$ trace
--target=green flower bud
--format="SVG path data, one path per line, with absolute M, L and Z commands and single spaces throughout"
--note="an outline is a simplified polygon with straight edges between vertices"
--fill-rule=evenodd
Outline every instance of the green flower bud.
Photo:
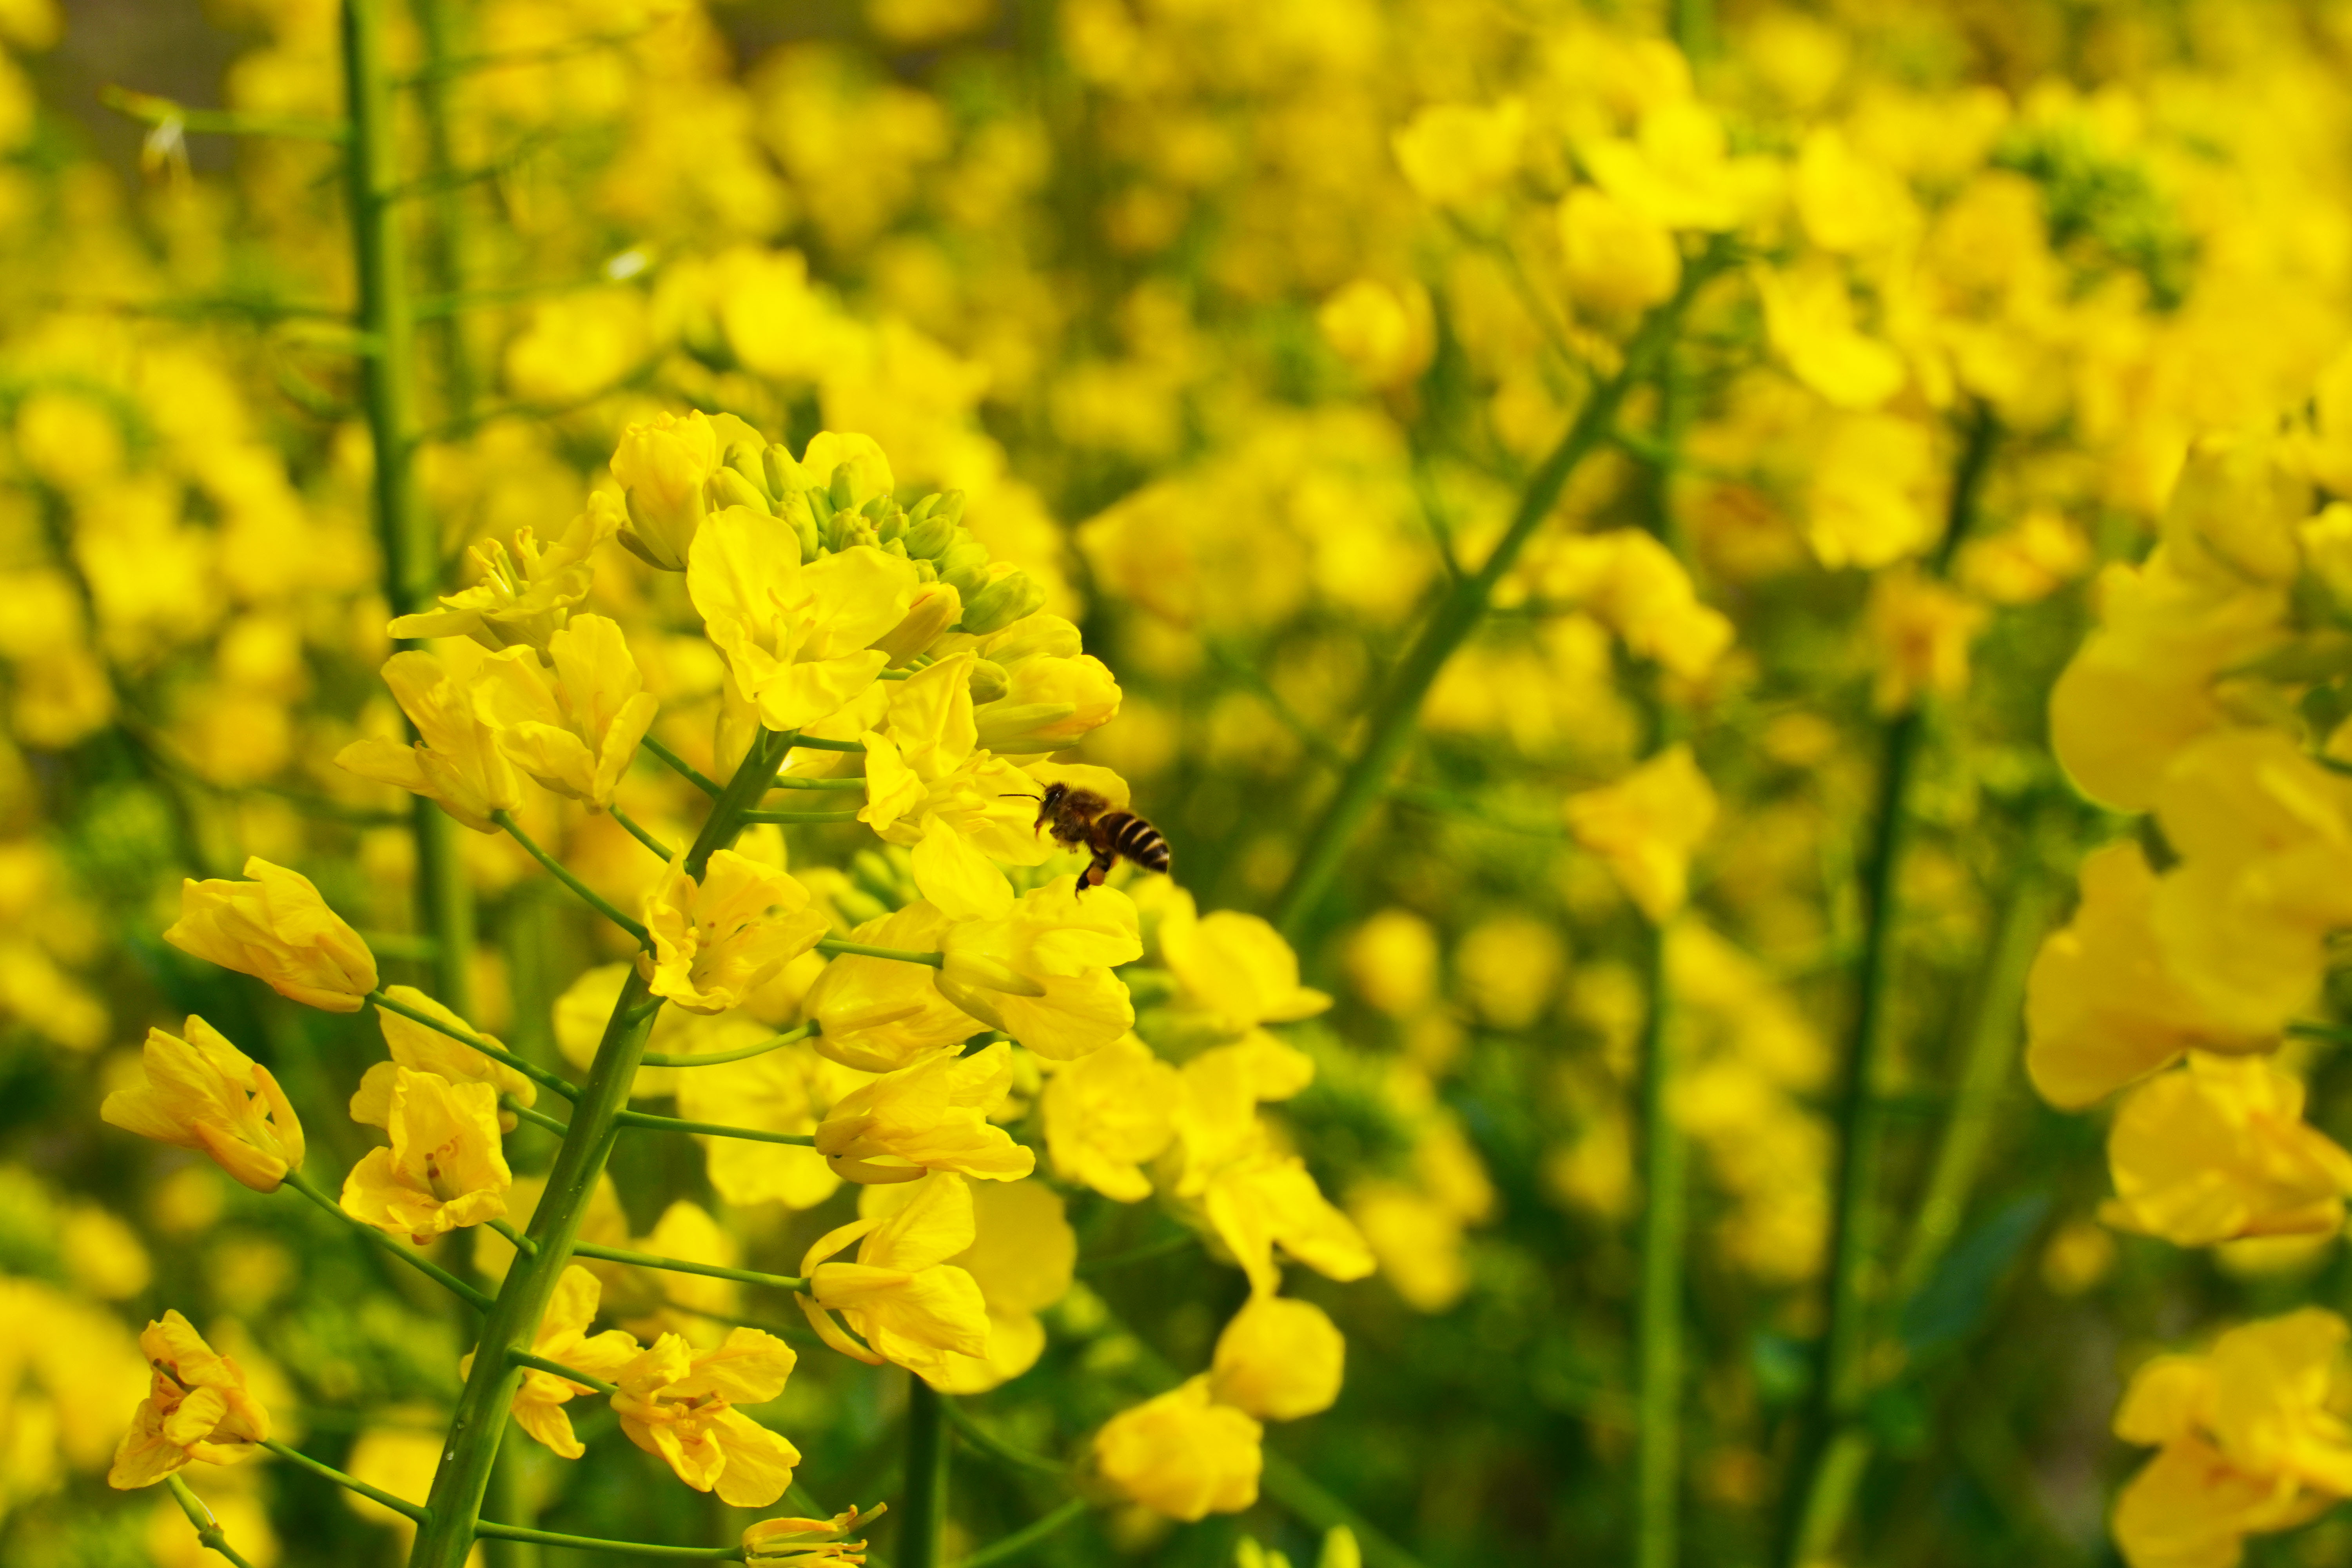
M 987 569 L 990 563 L 989 553 L 985 547 L 973 541 L 965 540 L 937 560 L 941 580 L 953 584 L 965 597 L 967 605 L 987 585 Z
M 937 560 L 946 553 L 964 534 L 957 524 L 932 512 L 925 515 L 919 507 L 917 512 L 909 514 L 906 537 L 910 555 L 919 559 Z M 938 498 L 926 499 L 925 507 Z
M 708 482 L 713 510 L 732 506 L 743 506 L 764 514 L 772 514 L 773 510 L 770 498 L 735 468 L 719 468 Z
M 1008 672 L 1001 666 L 987 658 L 976 658 L 968 683 L 971 697 L 975 705 L 992 702 L 1005 695 L 1010 684 Z
M 1045 592 L 1024 573 L 1016 570 L 982 587 L 977 594 L 966 595 L 962 630 L 972 635 L 984 636 L 1002 629 L 1043 606 Z

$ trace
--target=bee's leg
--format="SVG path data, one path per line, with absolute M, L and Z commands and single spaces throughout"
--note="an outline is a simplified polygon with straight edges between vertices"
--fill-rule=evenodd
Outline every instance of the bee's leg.
M 1081 892 L 1087 888 L 1102 886 L 1117 860 L 1117 853 L 1097 849 L 1090 862 L 1079 878 L 1076 891 Z

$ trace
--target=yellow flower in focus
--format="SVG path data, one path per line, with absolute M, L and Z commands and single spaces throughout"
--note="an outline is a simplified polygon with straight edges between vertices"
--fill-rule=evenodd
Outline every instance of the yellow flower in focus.
M 2117 1197 L 2103 1215 L 2110 1223 L 2187 1247 L 2203 1247 L 2250 1236 L 2331 1235 L 2344 1228 L 2344 1196 L 2352 1191 L 2352 1156 L 2303 1120 L 2303 1082 L 2262 1058 L 2228 1058 L 2191 1052 L 2186 1068 L 2166 1073 L 2135 1088 L 2118 1106 L 2107 1149 Z
M 2043 1100 L 2063 1110 L 2087 1108 L 2117 1089 L 2161 1069 L 2192 1049 L 2237 1053 L 2269 1047 L 2272 1036 L 2240 1032 L 2202 1006 L 2168 965 L 2152 923 L 2158 882 L 2137 842 L 2126 840 L 2103 846 L 2085 858 L 2078 875 L 2082 901 L 2068 926 L 2046 937 L 2029 973 L 2026 1002 L 2028 1074 Z
M 1513 98 L 1492 106 L 1449 104 L 1425 106 L 1391 137 L 1391 150 L 1408 184 L 1425 201 L 1438 207 L 1460 209 L 1475 205 L 1502 190 L 1518 173 L 1527 117 L 1524 104 Z
M 636 959 L 654 993 L 691 1012 L 713 1015 L 741 1005 L 747 995 L 803 953 L 809 952 L 828 930 L 824 914 L 813 907 L 808 890 L 790 874 L 729 849 L 711 853 L 699 884 L 686 873 L 683 853 L 674 859 L 664 878 L 646 897 L 643 915 L 654 946 Z
M 1321 1412 L 1336 1402 L 1344 1376 L 1345 1341 L 1328 1315 L 1312 1302 L 1274 1296 L 1254 1296 L 1226 1325 L 1216 1343 L 1210 1377 L 1213 1398 L 1263 1420 L 1292 1421 Z
M 245 1374 L 233 1359 L 215 1353 L 180 1312 L 169 1310 L 142 1333 L 139 1344 L 152 1371 L 151 1392 L 140 1405 L 116 1452 L 107 1478 L 110 1486 L 125 1490 L 154 1484 L 194 1460 L 219 1465 L 236 1464 L 250 1458 L 269 1434 L 268 1415 L 247 1390 Z
M 454 1084 L 437 1076 L 395 1066 L 385 1121 L 392 1146 L 370 1151 L 346 1176 L 341 1207 L 354 1218 L 395 1235 L 407 1235 L 420 1246 L 441 1234 L 504 1216 L 512 1179 L 500 1142 L 496 1089 L 482 1081 Z
M 188 1016 L 184 1039 L 151 1028 L 143 1051 L 144 1081 L 138 1087 L 110 1092 L 100 1107 L 104 1121 L 146 1138 L 207 1154 L 237 1181 L 257 1191 L 272 1192 L 304 1162 L 305 1142 L 299 1121 L 275 1078 L 200 1017 Z
M 612 1404 L 625 1432 L 637 1447 L 666 1460 L 682 1481 L 736 1508 L 769 1507 L 786 1490 L 801 1457 L 793 1444 L 735 1409 L 736 1405 L 763 1404 L 779 1396 L 798 1359 L 789 1345 L 761 1331 L 738 1326 L 719 1348 L 697 1354 L 676 1334 L 665 1334 L 616 1372 Z
M 762 723 L 772 731 L 795 730 L 835 714 L 871 685 L 889 661 L 889 653 L 872 646 L 906 618 L 920 583 L 910 561 L 863 543 L 802 563 L 793 534 L 784 522 L 739 505 L 717 511 L 701 528 L 688 571 L 688 592 L 711 639 L 726 657 L 736 692 L 757 708 Z
M 814 1049 L 835 1062 L 862 1071 L 887 1072 L 907 1066 L 944 1046 L 960 1042 L 977 1033 L 976 1020 L 941 993 L 936 980 L 940 972 L 925 964 L 845 953 L 831 960 L 808 994 L 804 1011 L 821 1026 Z M 939 952 L 949 923 L 944 914 L 932 904 L 919 902 L 854 929 L 849 939 L 859 944 L 917 952 Z
M 1946 700 L 1958 696 L 1968 688 L 1969 643 L 1987 620 L 1987 610 L 1953 588 L 1906 567 L 1877 575 L 1873 583 L 1866 613 L 1876 669 L 1873 705 L 1882 716 L 1910 710 L 1924 693 Z
M 284 996 L 329 1012 L 355 1013 L 379 981 L 373 956 L 357 932 L 325 905 L 313 883 L 298 873 L 253 856 L 244 865 L 245 880 L 184 880 L 180 919 L 163 932 L 164 940 L 194 956 L 261 979 Z
M 930 1380 L 941 1375 L 950 1354 L 986 1359 L 989 1352 L 989 1325 L 984 1298 L 970 1272 L 944 1262 L 972 1246 L 976 1234 L 972 1195 L 961 1175 L 936 1171 L 911 1186 L 905 1205 L 885 1217 L 859 1219 L 820 1237 L 804 1256 L 801 1270 L 810 1289 L 795 1300 L 827 1345 L 874 1365 L 887 1360 Z M 865 1340 L 865 1349 L 849 1340 L 830 1315 L 836 1310 Z M 854 1264 L 829 1261 L 856 1240 L 862 1243 Z
M 639 1353 L 635 1337 L 616 1329 L 592 1335 L 586 1332 L 597 1311 L 602 1287 L 594 1275 L 576 1264 L 563 1271 L 533 1339 L 531 1353 L 600 1378 L 612 1379 Z M 577 1460 L 586 1450 L 573 1430 L 564 1406 L 576 1396 L 594 1392 L 589 1386 L 534 1368 L 526 1370 L 512 1403 L 513 1415 L 526 1432 L 560 1457 Z M 474 1355 L 470 1352 L 460 1363 L 459 1376 L 469 1376 Z
M 1028 1175 L 1034 1167 L 1034 1154 L 987 1120 L 1009 1094 L 1013 1078 L 1012 1046 L 1001 1041 L 970 1056 L 945 1053 L 869 1083 L 843 1096 L 814 1131 L 814 1147 L 837 1174 L 856 1183 L 896 1183 L 918 1180 L 929 1170 L 945 1170 L 978 1179 L 1009 1182 Z
M 1092 655 L 1078 654 L 1066 657 L 1040 656 L 1023 658 L 1009 666 L 1006 694 L 975 710 L 978 745 L 1004 757 L 1039 757 L 1071 746 L 1117 716 L 1124 696 L 1109 668 Z
M 394 654 L 383 667 L 383 678 L 421 739 L 413 746 L 377 737 L 354 741 L 338 753 L 335 764 L 354 774 L 435 800 L 456 819 L 481 833 L 498 832 L 491 814 L 520 805 L 524 789 L 480 709 L 477 685 L 488 655 L 472 641 L 450 641 L 441 657 L 412 650 Z
M 393 1061 L 371 1065 L 349 1104 L 353 1121 L 383 1129 L 389 1125 L 390 1098 L 399 1068 L 432 1074 L 454 1083 L 475 1081 L 488 1083 L 501 1098 L 509 1096 L 525 1108 L 536 1103 L 537 1085 L 520 1072 L 476 1050 L 446 1033 L 381 1006 L 376 1013 Z M 415 987 L 396 984 L 383 988 L 386 996 L 498 1045 L 503 1043 L 474 1028 L 454 1012 Z M 501 1109 L 500 1126 L 513 1131 L 519 1119 Z
M 947 1261 L 971 1275 L 986 1303 L 988 1343 L 985 1358 L 948 1352 L 924 1376 L 942 1393 L 967 1394 L 986 1392 L 1026 1373 L 1043 1354 L 1047 1336 L 1037 1314 L 1059 1301 L 1072 1287 L 1077 1254 L 1076 1237 L 1066 1219 L 1063 1199 L 1042 1182 L 1025 1180 L 972 1187 L 975 1236 L 972 1245 Z M 898 1186 L 870 1188 L 860 1196 L 861 1217 L 880 1216 L 913 1196 L 913 1189 Z
M 1150 1194 L 1152 1184 L 1141 1167 L 1160 1155 L 1174 1138 L 1174 1107 L 1181 1083 L 1176 1069 L 1155 1056 L 1148 1047 L 1130 1034 L 1055 1070 L 1041 1097 L 1045 1139 L 1056 1174 L 1122 1203 L 1138 1202 Z
M 1409 384 L 1425 370 L 1434 353 L 1434 325 L 1428 293 L 1415 281 L 1396 285 L 1363 277 L 1348 283 L 1328 298 L 1317 312 L 1317 324 L 1326 342 L 1372 388 L 1386 390 Z
M 1686 898 L 1688 869 L 1693 853 L 1713 826 L 1717 808 L 1716 794 L 1697 768 L 1687 745 L 1678 743 L 1642 764 L 1615 784 L 1572 796 L 1564 806 L 1568 826 L 1579 843 L 1605 861 L 1625 892 L 1653 922 L 1663 923 L 1681 909 Z
M 611 461 L 611 471 L 625 495 L 626 522 L 618 527 L 619 542 L 649 564 L 665 571 L 687 571 L 690 550 L 709 510 L 704 486 L 720 466 L 719 436 L 710 419 L 698 410 L 682 416 L 661 415 L 650 421 L 633 424 L 625 428 Z
M 1006 1033 L 1028 1050 L 1053 1060 L 1071 1060 L 1097 1049 L 1131 1029 L 1135 1016 L 1127 986 L 1111 971 L 1141 956 L 1138 914 L 1133 901 L 1117 888 L 1098 887 L 1081 894 L 1073 877 L 1066 875 L 1025 893 L 1001 915 L 953 922 L 941 936 L 938 990 L 966 1013 Z
M 1681 259 L 1674 236 L 1664 225 L 1593 186 L 1577 186 L 1560 202 L 1558 221 L 1568 287 L 1572 299 L 1582 308 L 1605 312 L 1637 312 L 1671 298 L 1681 279 Z
M 485 661 L 479 678 L 480 707 L 506 759 L 551 790 L 605 809 L 659 708 L 657 699 L 643 690 L 643 679 L 617 624 L 601 616 L 577 616 L 547 641 L 545 664 L 530 647 L 511 648 Z
M 1170 1518 L 1193 1522 L 1212 1512 L 1237 1512 L 1255 1503 L 1263 1461 L 1261 1424 L 1242 1411 L 1215 1402 L 1204 1374 L 1112 1418 L 1095 1435 L 1094 1459 L 1098 1473 L 1129 1500 Z
M 478 575 L 476 585 L 439 599 L 440 610 L 396 617 L 386 629 L 391 637 L 408 639 L 467 637 L 493 650 L 521 645 L 543 650 L 593 586 L 593 549 L 614 534 L 622 520 L 609 495 L 599 491 L 557 540 L 542 550 L 528 527 L 516 531 L 511 552 L 496 539 L 474 546 L 469 552 Z
M 1161 959 L 1182 986 L 1182 1005 L 1220 1036 L 1239 1036 L 1267 1023 L 1292 1022 L 1318 1015 L 1331 1005 L 1330 995 L 1300 984 L 1297 953 L 1267 921 L 1237 911 L 1218 910 L 1201 917 L 1189 892 L 1174 889 L 1163 901 L 1158 938 Z

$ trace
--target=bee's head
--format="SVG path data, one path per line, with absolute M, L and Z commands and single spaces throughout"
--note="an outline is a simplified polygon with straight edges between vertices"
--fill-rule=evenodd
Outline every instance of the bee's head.
M 1043 811 L 1050 812 L 1057 808 L 1068 795 L 1070 786 L 1066 782 L 1055 782 L 1047 784 L 1041 799 Z

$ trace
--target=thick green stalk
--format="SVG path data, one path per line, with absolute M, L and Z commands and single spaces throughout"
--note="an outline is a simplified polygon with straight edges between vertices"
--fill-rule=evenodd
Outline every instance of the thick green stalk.
M 1670 1568 L 1677 1561 L 1682 1429 L 1684 1265 L 1687 1221 L 1686 1143 L 1673 1118 L 1671 1100 L 1675 1068 L 1668 963 L 1669 928 L 1660 923 L 1644 925 L 1645 1012 L 1642 1036 L 1639 1099 L 1643 1203 L 1640 1241 L 1641 1272 L 1636 1340 L 1638 1421 L 1635 1470 L 1636 1568 Z
M 440 589 L 441 566 L 438 533 L 418 502 L 412 465 L 415 414 L 413 305 L 407 288 L 397 215 L 399 175 L 389 79 L 383 62 L 381 0 L 342 0 L 342 45 L 349 120 L 349 205 L 359 298 L 359 324 L 365 340 L 361 377 L 373 453 L 372 500 L 383 559 L 386 600 L 395 616 L 429 609 Z M 412 804 L 419 924 L 434 938 L 433 979 L 436 997 L 465 1017 L 473 1015 L 470 967 L 475 947 L 475 910 L 454 822 L 429 799 L 418 795 Z
M 945 1398 L 919 1377 L 910 1374 L 905 1454 L 905 1495 L 893 1561 L 896 1568 L 940 1568 L 946 1509 L 949 1447 L 943 1407 Z
M 1886 724 L 1872 837 L 1862 864 L 1864 931 L 1855 973 L 1856 998 L 1838 1106 L 1839 1157 L 1835 1178 L 1827 1289 L 1827 1329 L 1802 1425 L 1782 1531 L 1784 1568 L 1803 1568 L 1806 1539 L 1814 1527 L 1812 1498 L 1828 1486 L 1851 1489 L 1860 1468 L 1851 1443 L 1839 1444 L 1840 1433 L 1861 1420 L 1867 1396 L 1866 1359 L 1871 1326 L 1870 1278 L 1878 1249 L 1878 1180 L 1885 1134 L 1885 1079 L 1901 858 L 1906 846 L 1910 784 L 1925 733 L 1924 711 L 1917 701 Z M 1972 416 L 1952 484 L 1944 534 L 1928 564 L 1939 575 L 1948 569 L 1973 518 L 1998 432 L 1990 414 L 1979 407 Z
M 417 1533 L 408 1568 L 461 1568 L 473 1543 L 485 1494 L 522 1369 L 511 1357 L 528 1352 L 557 1283 L 574 1253 L 587 1205 L 618 1133 L 617 1118 L 626 1102 L 659 1003 L 634 969 L 612 1012 L 527 1233 L 536 1250 L 519 1252 L 484 1321 L 474 1363 L 460 1397 L 428 1500 L 430 1517 Z M 712 851 L 733 841 L 741 827 L 743 812 L 759 795 L 778 758 L 768 738 L 762 735 L 716 802 L 686 860 L 688 872 L 698 878 Z
M 465 184 L 457 178 L 451 124 L 454 117 L 450 99 L 459 75 L 449 68 L 462 54 L 462 11 L 452 0 L 415 0 L 413 7 L 424 48 L 424 66 L 415 83 L 432 191 L 432 223 L 425 256 L 435 292 L 445 298 L 457 296 L 466 280 Z M 436 325 L 443 374 L 443 397 L 449 420 L 460 423 L 471 417 L 478 392 L 476 371 L 464 312 L 452 310 L 439 316 Z
M 1570 477 L 1608 438 L 1619 408 L 1631 389 L 1653 374 L 1695 293 L 1729 264 L 1728 253 L 1717 248 L 1689 264 L 1675 296 L 1649 313 L 1630 342 L 1620 371 L 1595 384 L 1568 432 L 1528 479 L 1508 529 L 1477 572 L 1453 584 L 1395 668 L 1369 718 L 1364 743 L 1311 830 L 1274 910 L 1275 924 L 1294 939 L 1328 886 L 1364 818 L 1383 795 L 1412 738 L 1423 700 L 1450 658 L 1485 617 L 1496 588 L 1550 513 Z

